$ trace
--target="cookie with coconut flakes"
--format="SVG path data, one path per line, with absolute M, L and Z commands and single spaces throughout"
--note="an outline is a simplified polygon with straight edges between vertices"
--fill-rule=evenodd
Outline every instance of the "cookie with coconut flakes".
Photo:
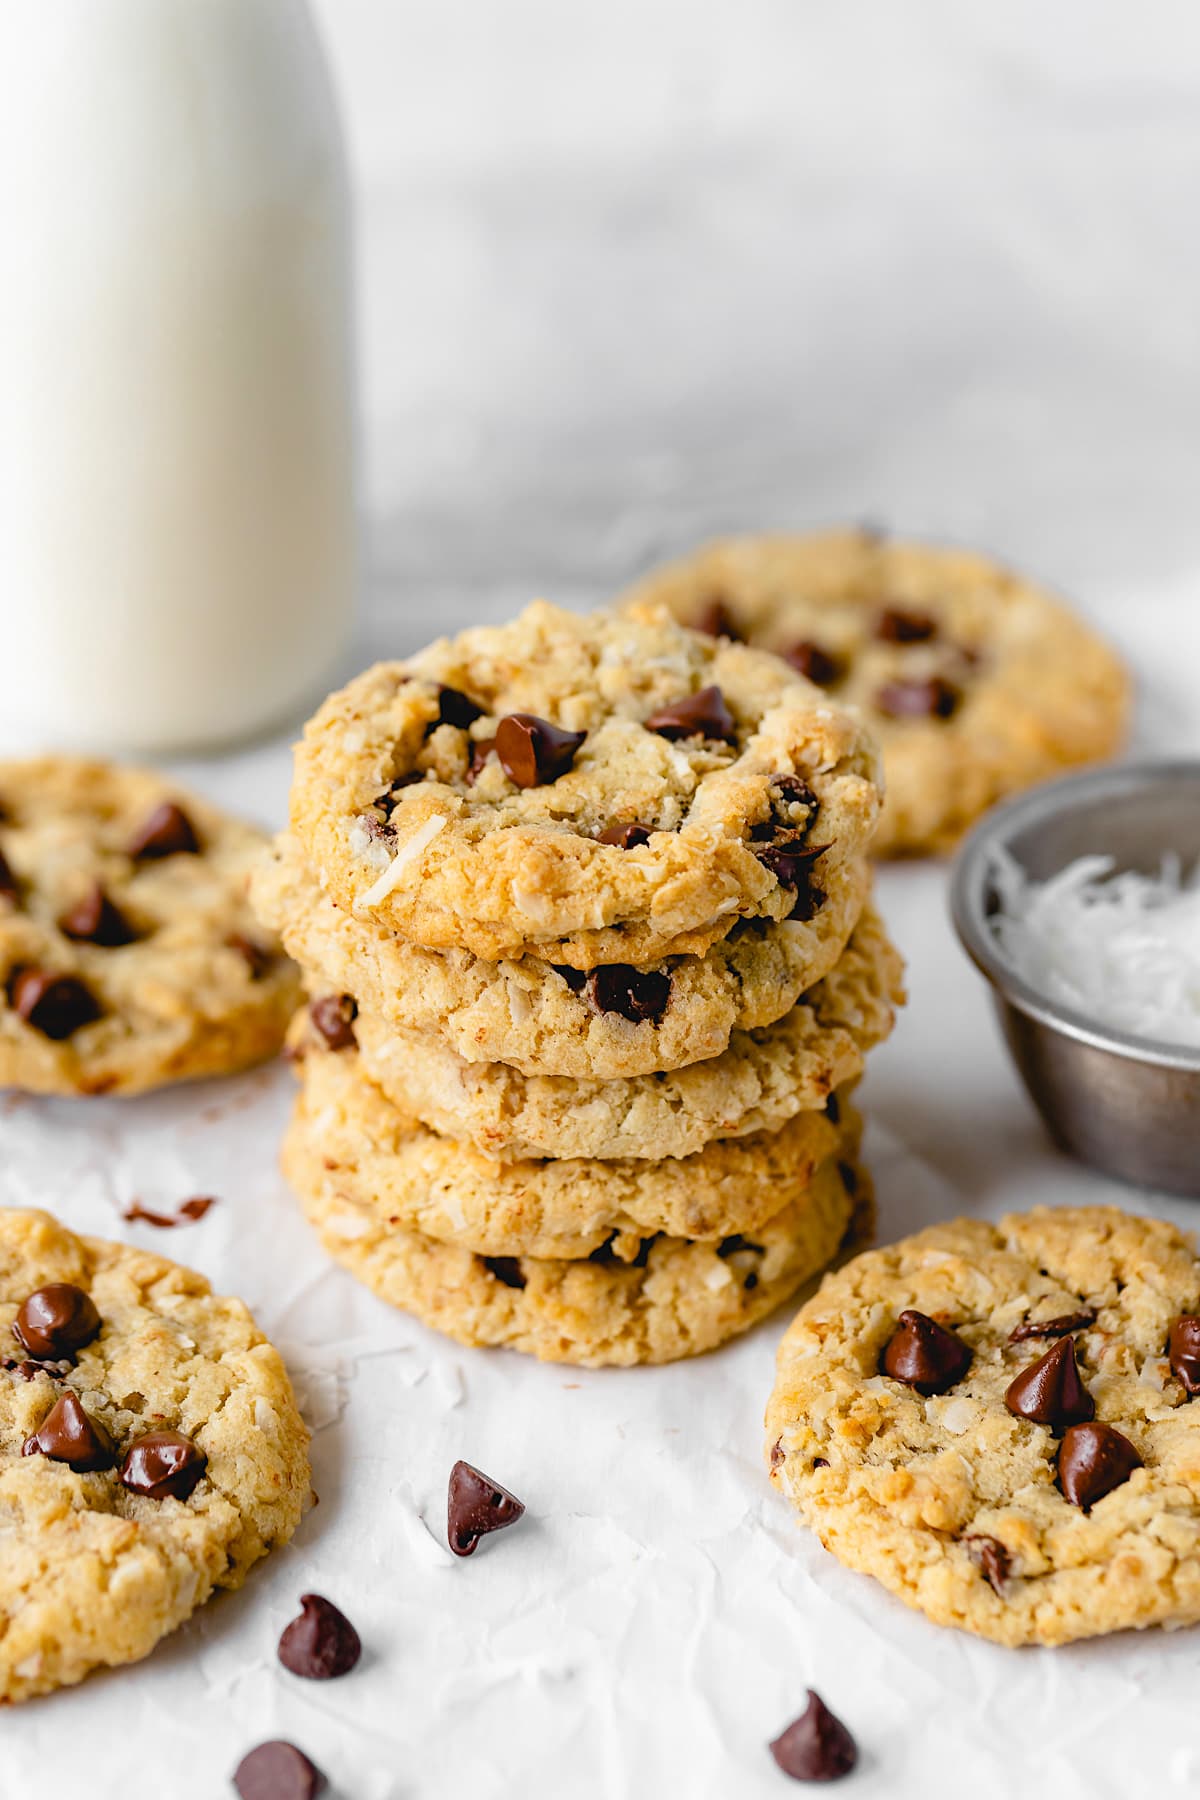
M 150 771 L 76 757 L 55 756 L 0 764 L 0 1085 L 57 1094 L 133 1093 L 189 1078 L 229 1073 L 276 1054 L 300 995 L 298 971 L 249 908 L 248 877 L 266 842 L 265 835 Z
M 831 1552 L 934 1620 L 1007 1644 L 1057 1644 L 1119 1629 L 1200 1622 L 1200 1401 L 1200 1266 L 1192 1241 L 1169 1224 L 1101 1206 L 1010 1214 L 996 1225 L 962 1218 L 858 1257 L 825 1281 L 783 1338 L 766 1423 L 771 1478 Z
M 667 955 L 703 953 L 742 917 L 809 920 L 818 948 L 845 926 L 846 898 L 874 832 L 880 803 L 873 744 L 858 719 L 766 653 L 689 632 L 659 608 L 578 617 L 539 601 L 508 626 L 476 628 L 435 644 L 406 663 L 380 663 L 324 702 L 297 748 L 291 825 L 323 890 L 375 926 L 435 948 L 462 947 L 487 960 L 527 954 L 585 970 L 606 961 L 647 966 Z
M 662 603 L 687 624 L 773 650 L 838 701 L 858 708 L 882 747 L 888 794 L 875 850 L 880 855 L 942 851 L 952 847 L 975 819 L 1000 799 L 1070 767 L 1112 757 L 1125 742 L 1130 708 L 1130 678 L 1113 650 L 1057 599 L 983 555 L 848 530 L 809 535 L 748 537 L 719 541 L 647 575 L 625 596 L 628 604 Z
M 527 957 L 490 962 L 462 949 L 432 950 L 383 931 L 321 891 L 293 838 L 285 834 L 255 872 L 251 894 L 261 919 L 280 933 L 289 952 L 329 991 L 352 994 L 382 1027 L 431 1034 L 467 1063 L 503 1062 L 523 1072 L 605 1080 L 669 1071 L 722 1053 L 734 1032 L 768 1026 L 790 1009 L 805 988 L 832 968 L 865 902 L 870 880 L 865 862 L 851 872 L 839 902 L 827 900 L 821 935 L 806 921 L 742 920 L 703 956 L 671 957 L 647 969 L 604 964 L 589 973 Z

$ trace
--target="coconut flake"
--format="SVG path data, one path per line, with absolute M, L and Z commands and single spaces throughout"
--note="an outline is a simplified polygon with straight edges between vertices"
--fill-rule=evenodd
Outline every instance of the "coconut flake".
M 1178 856 L 1164 855 L 1160 875 L 1148 876 L 1135 871 L 1115 872 L 1114 858 L 1098 855 L 1081 857 L 1044 883 L 1032 879 L 1006 850 L 996 848 L 991 875 L 1000 910 L 990 921 L 999 949 L 1021 975 L 1048 998 L 1106 1026 L 1138 1037 L 1200 1049 L 1200 863 L 1185 880 Z
M 355 900 L 355 910 L 375 908 L 398 886 L 406 868 L 419 856 L 445 826 L 447 822 L 445 815 L 434 815 L 424 821 L 398 851 L 387 868 L 374 884 Z

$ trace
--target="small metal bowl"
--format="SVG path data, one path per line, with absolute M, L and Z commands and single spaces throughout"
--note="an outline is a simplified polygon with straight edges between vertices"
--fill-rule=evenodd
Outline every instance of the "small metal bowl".
M 968 954 L 989 982 L 1004 1034 L 1027 1089 L 1055 1141 L 1072 1155 L 1132 1185 L 1200 1197 L 1200 1051 L 1111 1030 L 1033 989 L 1003 957 L 987 920 L 998 908 L 992 877 L 994 848 L 1002 845 L 1035 879 L 1046 879 L 1083 854 L 1111 854 L 1118 868 L 1157 874 L 1165 851 L 1175 851 L 1189 868 L 1200 858 L 1200 761 L 1164 761 L 1093 770 L 1037 788 L 985 816 L 961 849 L 952 875 L 952 920 Z

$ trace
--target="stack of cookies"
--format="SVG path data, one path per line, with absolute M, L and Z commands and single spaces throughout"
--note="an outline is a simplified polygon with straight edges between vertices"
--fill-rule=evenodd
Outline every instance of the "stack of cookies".
M 298 748 L 289 830 L 256 878 L 253 899 L 303 968 L 312 999 L 292 1030 L 302 1089 L 284 1150 L 286 1171 L 326 1249 L 378 1294 L 459 1339 L 585 1364 L 660 1362 L 710 1349 L 753 1323 L 828 1265 L 868 1211 L 866 1179 L 856 1164 L 860 1122 L 848 1099 L 869 1049 L 887 1035 L 900 994 L 900 962 L 869 905 L 868 855 L 881 804 L 875 750 L 860 721 L 771 654 L 686 629 L 653 606 L 580 618 L 539 602 L 506 627 L 472 629 L 409 660 L 372 668 L 322 705 Z

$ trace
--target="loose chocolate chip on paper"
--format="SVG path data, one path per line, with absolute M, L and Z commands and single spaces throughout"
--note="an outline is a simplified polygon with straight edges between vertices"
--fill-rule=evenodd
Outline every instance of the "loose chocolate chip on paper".
M 350 995 L 330 995 L 319 998 L 311 1003 L 309 1013 L 311 1023 L 328 1048 L 336 1051 L 352 1047 L 356 1041 L 353 1025 L 358 1010 L 356 1002 Z
M 35 967 L 24 967 L 12 972 L 7 985 L 7 994 L 11 1007 L 25 1023 L 52 1041 L 63 1041 L 101 1016 L 101 1008 L 91 990 L 78 978 Z
M 468 786 L 473 786 L 482 772 L 489 756 L 496 744 L 495 736 L 476 740 L 472 743 L 469 762 L 465 777 Z
M 874 635 L 881 641 L 901 645 L 913 644 L 928 641 L 936 636 L 938 631 L 938 621 L 931 614 L 895 607 L 889 607 L 882 611 L 876 622 Z
M 1084 1328 L 1094 1323 L 1097 1315 L 1093 1309 L 1089 1308 L 1041 1321 L 1027 1320 L 1015 1327 L 1009 1335 L 1008 1341 L 1013 1344 L 1035 1338 L 1051 1338 L 1063 1336 Z
M 660 1022 L 667 1008 L 671 992 L 671 974 L 661 970 L 640 970 L 626 965 L 609 964 L 596 967 L 588 978 L 589 996 L 596 1010 L 604 1014 L 616 1014 L 633 1023 Z
M 1200 1392 L 1200 1315 L 1182 1315 L 1173 1322 L 1170 1328 L 1168 1342 L 1168 1356 L 1171 1369 L 1190 1397 Z
M 1095 1406 L 1092 1397 L 1082 1380 L 1076 1360 L 1074 1337 L 1065 1336 L 1040 1358 L 1015 1377 L 1006 1390 L 1004 1403 L 1011 1414 L 1058 1429 L 1094 1418 Z
M 439 724 L 447 724 L 465 730 L 477 719 L 484 716 L 485 709 L 474 702 L 467 694 L 453 687 L 444 685 L 439 687 Z
M 497 755 L 505 772 L 516 785 L 525 789 L 553 783 L 571 768 L 576 754 L 586 738 L 586 732 L 564 730 L 543 719 L 529 713 L 513 713 L 500 719 L 494 740 Z
M 886 682 L 876 693 L 875 703 L 879 711 L 886 716 L 899 719 L 925 717 L 947 719 L 953 715 L 962 699 L 959 690 L 941 676 L 923 680 Z
M 500 1256 L 496 1257 L 483 1257 L 483 1262 L 493 1277 L 509 1288 L 519 1290 L 525 1288 L 526 1280 L 518 1258 L 513 1256 Z
M 691 627 L 712 637 L 721 637 L 737 642 L 743 641 L 743 634 L 722 599 L 714 596 L 702 605 L 691 620 Z
M 639 847 L 649 842 L 651 833 L 646 827 L 636 823 L 628 823 L 609 827 L 598 835 L 596 841 L 603 844 L 616 846 L 626 850 Z
M 126 917 L 97 882 L 58 921 L 60 932 L 73 940 L 108 948 L 125 946 L 134 941 L 137 935 Z
M 135 860 L 159 859 L 178 854 L 198 854 L 200 850 L 199 840 L 191 820 L 181 807 L 173 802 L 167 800 L 154 809 L 134 836 L 128 847 L 128 855 Z
M 1004 1585 L 1010 1573 L 1011 1558 L 1005 1545 L 993 1537 L 981 1534 L 968 1536 L 963 1540 L 970 1556 L 996 1593 L 1002 1595 Z
M 183 1501 L 189 1497 L 202 1478 L 207 1468 L 207 1456 L 188 1436 L 172 1429 L 147 1433 L 133 1442 L 122 1459 L 117 1478 L 128 1491 L 156 1499 L 173 1498 Z
M 1099 1500 L 1125 1482 L 1134 1471 L 1142 1466 L 1142 1459 L 1132 1444 L 1114 1428 L 1101 1422 L 1085 1422 L 1070 1426 L 1063 1436 L 1058 1459 L 1059 1484 L 1066 1499 L 1086 1512 Z
M 295 1746 L 285 1741 L 279 1740 L 265 1743 L 255 1748 L 242 1760 L 234 1774 L 234 1786 L 242 1800 L 314 1800 L 325 1788 L 325 1780 L 321 1771 Z
M 307 1679 L 326 1680 L 343 1676 L 355 1667 L 361 1657 L 361 1641 L 353 1625 L 335 1605 L 321 1595 L 307 1593 L 300 1596 L 301 1613 L 283 1631 L 278 1646 L 278 1659 L 291 1673 Z
M 448 1540 L 451 1550 L 458 1556 L 472 1555 L 481 1537 L 516 1523 L 526 1510 L 523 1503 L 476 1468 L 460 1460 L 453 1466 L 448 1483 Z
M 27 1354 L 38 1360 L 51 1360 L 71 1357 L 98 1335 L 102 1322 L 94 1303 L 85 1291 L 71 1283 L 52 1283 L 35 1290 L 21 1304 L 12 1327 L 13 1335 Z
M 671 740 L 682 740 L 694 737 L 735 743 L 737 733 L 736 723 L 718 686 L 711 685 L 693 694 L 683 696 L 650 716 L 643 722 L 646 730 Z
M 900 1313 L 895 1332 L 885 1348 L 881 1361 L 883 1373 L 910 1386 L 925 1396 L 945 1393 L 965 1375 L 972 1361 L 972 1350 L 957 1334 L 916 1309 L 906 1309 Z
M 839 1779 L 850 1773 L 857 1763 L 857 1747 L 851 1734 L 814 1691 L 809 1689 L 807 1710 L 768 1746 L 780 1770 L 793 1779 L 808 1782 L 824 1782 Z
M 815 685 L 824 688 L 834 685 L 839 678 L 841 671 L 838 660 L 818 643 L 812 640 L 801 639 L 783 651 L 783 658 L 800 674 Z
M 68 1391 L 55 1404 L 37 1432 L 31 1435 L 22 1445 L 22 1454 L 28 1456 L 40 1453 L 51 1460 L 65 1463 L 77 1472 L 93 1472 L 110 1468 L 115 1460 L 114 1446 L 105 1428 L 89 1416 L 74 1392 Z

